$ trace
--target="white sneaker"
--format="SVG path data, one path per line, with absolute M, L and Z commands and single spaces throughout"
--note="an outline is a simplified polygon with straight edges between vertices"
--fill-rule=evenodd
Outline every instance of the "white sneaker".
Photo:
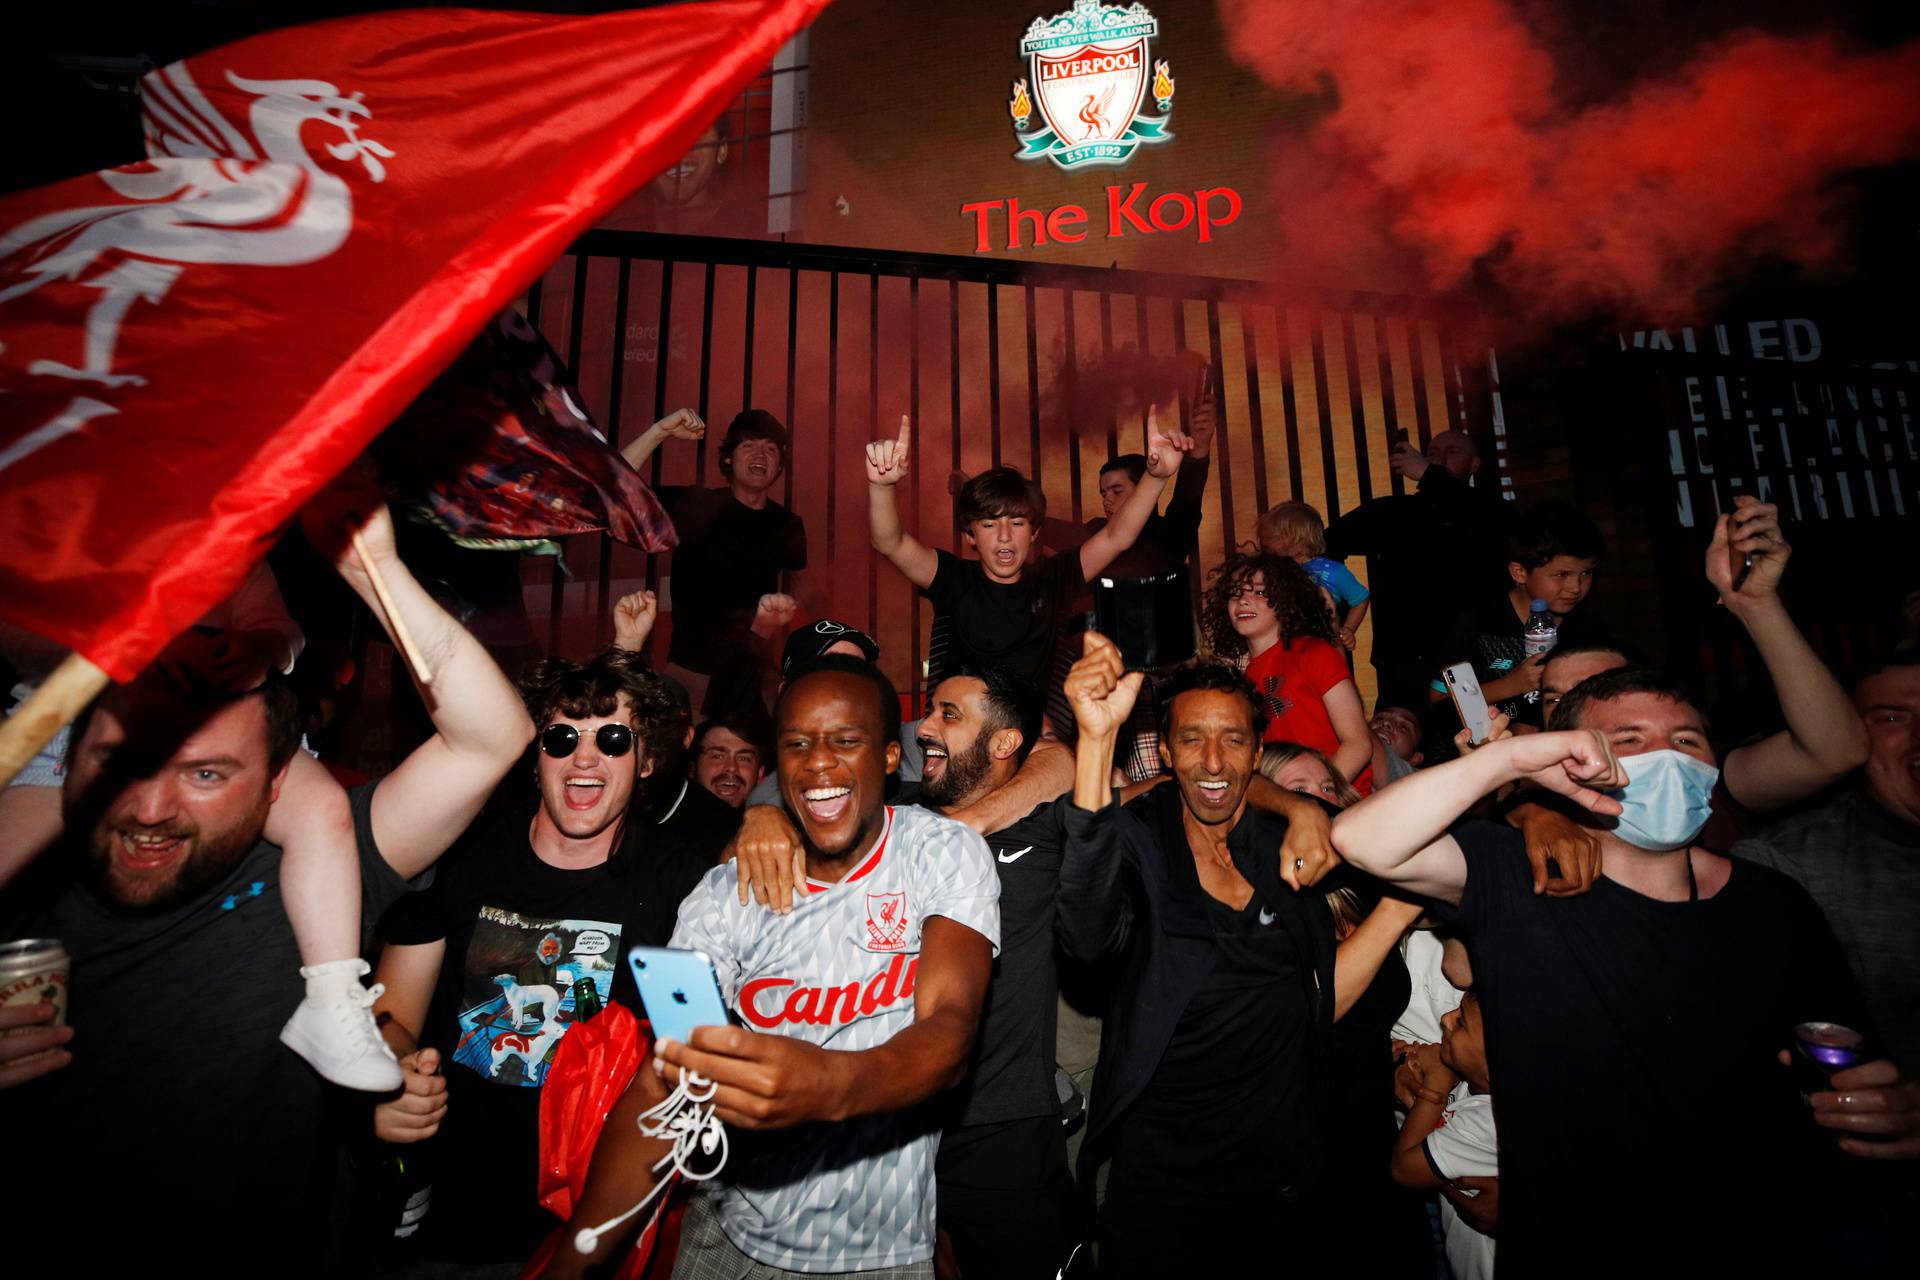
M 404 1076 L 392 1051 L 380 1035 L 371 1010 L 384 988 L 379 984 L 364 989 L 357 980 L 369 971 L 365 962 L 356 959 L 303 968 L 299 971 L 308 983 L 307 994 L 279 1035 L 282 1042 L 308 1062 L 322 1077 L 335 1084 L 355 1090 L 385 1092 L 401 1088 Z

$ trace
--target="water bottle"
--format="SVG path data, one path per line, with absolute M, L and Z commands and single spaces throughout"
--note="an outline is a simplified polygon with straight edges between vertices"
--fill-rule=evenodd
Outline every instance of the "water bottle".
M 1528 658 L 1550 651 L 1557 643 L 1557 630 L 1544 600 L 1534 598 L 1531 602 L 1531 616 L 1523 634 L 1524 653 Z

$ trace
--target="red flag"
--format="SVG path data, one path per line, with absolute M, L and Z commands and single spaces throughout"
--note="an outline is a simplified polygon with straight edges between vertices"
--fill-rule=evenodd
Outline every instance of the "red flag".
M 0 616 L 74 648 L 118 680 L 130 679 L 174 636 L 229 593 L 305 499 L 340 470 L 503 308 L 610 206 L 686 152 L 702 130 L 827 0 L 715 0 L 586 18 L 443 9 L 372 14 L 268 33 L 169 65 L 142 80 L 149 160 L 0 199 Z

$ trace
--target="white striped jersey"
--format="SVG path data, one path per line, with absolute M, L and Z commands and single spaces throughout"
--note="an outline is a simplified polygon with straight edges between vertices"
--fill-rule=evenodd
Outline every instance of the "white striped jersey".
M 883 835 L 873 851 L 837 885 L 811 883 L 790 914 L 779 917 L 755 902 L 739 904 L 735 863 L 715 867 L 683 903 L 670 945 L 704 952 L 714 960 L 723 993 L 747 1029 L 791 1036 L 834 1050 L 860 1051 L 880 1045 L 914 1022 L 913 992 L 924 920 L 936 914 L 971 928 L 999 947 L 998 880 L 992 855 L 982 837 L 957 821 L 914 807 L 888 808 Z M 813 1124 L 738 1140 L 718 1194 L 722 1223 L 732 1243 L 759 1262 L 799 1272 L 843 1272 L 899 1265 L 931 1258 L 934 1247 L 934 1160 L 940 1131 L 933 1106 L 925 1105 L 902 1112 L 863 1116 L 838 1124 Z

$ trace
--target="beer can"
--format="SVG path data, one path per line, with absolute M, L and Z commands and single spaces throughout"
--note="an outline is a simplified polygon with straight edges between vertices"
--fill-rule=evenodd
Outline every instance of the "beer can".
M 1796 1084 L 1803 1102 L 1809 1101 L 1811 1094 L 1829 1089 L 1832 1076 L 1868 1060 L 1864 1049 L 1865 1038 L 1860 1032 L 1842 1025 L 1826 1022 L 1807 1022 L 1795 1027 L 1795 1049 L 1792 1060 Z
M 25 939 L 0 943 L 0 1007 L 47 1002 L 54 1006 L 53 1026 L 64 1026 L 66 1022 L 70 959 L 61 941 L 52 939 Z

